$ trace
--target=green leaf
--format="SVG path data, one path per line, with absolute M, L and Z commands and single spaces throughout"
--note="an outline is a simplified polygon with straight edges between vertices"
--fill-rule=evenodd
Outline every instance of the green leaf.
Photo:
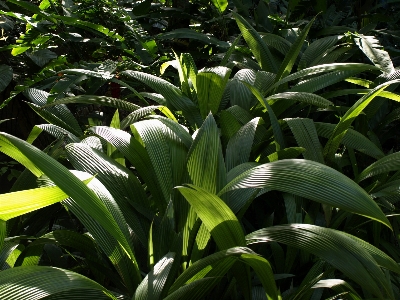
M 14 47 L 11 52 L 12 55 L 15 56 L 16 56 L 25 52 L 31 48 L 32 47 L 21 46 L 17 46 L 19 47 Z
M 212 235 L 219 249 L 223 250 L 238 246 L 244 246 L 245 243 L 243 231 L 239 222 L 236 217 L 226 204 L 217 196 L 208 192 L 201 188 L 191 185 L 187 185 L 187 187 L 178 187 L 178 189 L 191 205 Z
M 287 159 L 261 165 L 253 168 L 243 173 L 227 184 L 219 193 L 219 195 L 232 190 L 244 188 L 266 188 L 270 190 L 276 190 L 291 193 L 314 201 L 343 209 L 378 221 L 391 228 L 391 224 L 378 206 L 364 190 L 353 181 L 341 173 L 327 166 L 312 161 L 297 159 Z
M 269 263 L 266 259 L 255 254 L 243 254 L 240 256 L 240 260 L 252 267 L 255 271 L 264 288 L 266 294 L 265 295 L 268 300 L 279 300 L 278 291 L 275 282 L 274 275 L 271 267 Z
M 261 37 L 255 29 L 242 17 L 238 13 L 232 12 L 233 16 L 234 16 L 240 30 L 250 49 L 263 70 L 268 72 L 277 73 L 278 69 L 273 58 L 271 53 L 267 46 Z
M 85 104 L 95 104 L 112 107 L 123 110 L 128 111 L 135 111 L 141 107 L 134 104 L 126 101 L 110 97 L 103 96 L 87 95 L 79 95 L 81 96 L 76 96 L 63 98 L 52 102 L 43 106 L 45 108 L 51 107 L 62 104 L 78 103 Z
M 50 94 L 44 91 L 33 88 L 29 88 L 24 92 L 35 105 L 31 104 L 30 105 L 36 112 L 44 118 L 50 123 L 55 122 L 55 124 L 69 131 L 77 136 L 82 136 L 83 134 L 78 122 L 66 105 L 62 104 L 44 108 L 47 102 L 47 100 Z
M 262 33 L 262 39 L 266 44 L 269 47 L 271 47 L 275 49 L 281 53 L 281 54 L 286 55 L 289 51 L 292 45 L 289 41 L 282 37 L 278 35 L 270 33 Z
M 0 139 L 12 145 L 16 148 L 41 170 L 45 174 L 64 192 L 74 199 L 82 209 L 86 211 L 108 231 L 120 244 L 131 258 L 131 259 L 135 259 L 128 241 L 122 232 L 113 216 L 104 204 L 92 190 L 91 190 L 80 180 L 66 168 L 58 162 L 40 150 L 24 141 L 5 133 L 0 133 Z
M 45 109 L 43 109 L 39 106 L 35 104 L 31 103 L 27 103 L 32 110 L 34 111 L 45 120 L 52 124 L 54 126 L 55 126 L 53 129 L 57 127 L 60 128 L 66 132 L 68 132 L 74 136 L 80 136 L 82 135 L 81 130 L 77 131 L 75 128 L 71 126 L 71 123 L 69 123 L 61 119 L 57 116 L 51 112 Z M 30 139 L 30 140 L 33 139 L 33 135 Z M 52 133 L 55 133 L 54 129 Z
M 37 66 L 43 67 L 51 60 L 57 58 L 57 54 L 52 51 L 51 51 L 48 49 L 41 49 L 39 50 L 25 53 Z
M 356 300 L 360 300 L 362 299 L 358 294 L 352 287 L 352 286 L 345 281 L 340 279 L 324 279 L 326 280 L 321 280 L 312 286 L 312 288 L 330 288 L 334 290 L 336 292 L 342 293 L 351 299 Z
M 168 107 L 173 107 L 174 109 L 182 111 L 184 115 L 191 124 L 192 126 L 196 126 L 200 127 L 203 120 L 197 107 L 189 98 L 185 97 L 182 93 L 178 88 L 167 81 L 160 78 L 159 77 L 141 72 L 133 71 L 124 71 L 120 74 L 130 77 L 134 78 L 141 81 L 162 95 L 166 99 Z
M 276 116 L 274 112 L 266 100 L 260 93 L 256 88 L 246 83 L 245 84 L 262 105 L 267 109 L 268 116 L 269 116 L 272 128 L 274 134 L 274 138 L 276 142 L 277 152 L 281 149 L 285 148 L 285 143 L 283 134 L 280 125 Z
M 40 188 L 9 193 L 4 194 L 0 194 L 0 219 L 6 221 L 10 219 L 44 207 L 61 201 L 69 197 L 68 195 L 62 191 L 59 187 L 54 186 L 52 187 Z
M 133 251 L 133 246 L 131 240 L 130 228 L 126 225 L 126 221 L 123 216 L 121 211 L 113 197 L 105 187 L 98 179 L 94 178 L 87 186 L 98 198 L 101 203 L 107 210 L 113 219 L 106 227 L 107 221 L 105 218 L 101 220 L 97 220 L 91 216 L 93 212 L 88 212 L 87 209 L 82 208 L 75 199 L 71 198 L 64 200 L 63 205 L 77 217 L 88 230 L 97 243 L 108 257 L 123 280 L 125 288 L 132 294 L 141 280 L 141 278 Z M 110 225 L 120 231 L 123 236 L 126 246 L 116 239 L 109 231 Z M 41 186 L 55 185 L 46 176 L 39 178 L 38 183 Z M 83 179 L 90 178 L 91 174 L 73 170 L 72 173 L 78 178 Z
M 204 120 L 210 112 L 215 115 L 218 111 L 223 93 L 231 72 L 231 69 L 221 66 L 217 67 L 204 69 L 199 72 L 196 77 L 196 88 L 199 106 L 201 114 Z
M 6 139 L 0 137 L 0 151 L 17 161 L 23 165 L 33 174 L 37 177 L 41 176 L 43 173 L 37 166 L 12 143 Z
M 103 153 L 97 151 L 82 143 L 72 143 L 67 145 L 65 149 L 69 160 L 74 167 L 78 170 L 87 172 L 91 174 L 96 174 L 96 176 L 113 196 L 132 231 L 131 231 L 140 241 L 145 246 L 146 240 L 145 234 L 139 219 L 133 208 L 136 203 L 144 208 L 150 210 L 146 194 L 140 182 L 137 178 L 131 171 Z
M 237 45 L 242 37 L 242 34 L 239 34 L 235 39 L 233 43 L 230 46 L 228 50 L 224 55 L 224 56 L 221 61 L 220 65 L 224 66 L 228 63 L 229 59 L 234 51 Z
M 371 61 L 373 64 L 382 70 L 382 72 L 389 74 L 394 72 L 395 69 L 388 53 L 381 48 L 383 48 L 380 44 L 378 39 L 373 36 L 366 36 L 362 34 L 354 34 L 355 36 L 354 40 L 357 45 Z
M 110 73 L 110 71 L 105 71 L 101 70 L 97 71 L 85 69 L 66 69 L 62 70 L 63 75 L 64 74 L 71 74 L 86 75 L 92 77 L 98 78 L 104 80 L 109 80 L 114 79 L 114 74 Z
M 374 176 L 384 173 L 387 173 L 392 171 L 396 171 L 400 169 L 400 152 L 396 152 L 383 157 L 363 170 L 356 179 L 356 182 L 359 182 L 368 178 Z
M 151 271 L 146 276 L 138 287 L 133 298 L 135 300 L 159 299 L 172 266 L 175 258 L 175 253 L 169 252 L 159 261 L 155 265 Z
M 321 145 L 319 141 L 316 129 L 314 123 L 311 119 L 301 118 L 297 118 L 293 119 L 285 119 L 291 130 L 296 140 L 297 144 L 301 147 L 305 148 L 307 150 L 303 153 L 303 157 L 308 160 L 312 160 L 324 164 L 324 162 Z
M 165 202 L 168 203 L 171 197 L 173 187 L 181 183 L 181 179 L 185 167 L 187 150 L 185 146 L 168 127 L 158 120 L 154 119 L 155 120 L 146 120 L 134 123 L 131 127 L 133 129 L 137 132 L 144 144 L 154 169 L 157 181 L 163 193 Z
M 0 92 L 3 92 L 7 87 L 12 80 L 13 76 L 13 70 L 10 66 L 6 65 L 0 65 Z
M 218 261 L 224 260 L 229 257 L 238 257 L 243 254 L 254 253 L 251 249 L 243 247 L 234 247 L 226 250 L 219 251 L 203 258 L 195 262 L 188 268 L 176 279 L 174 283 L 169 290 L 169 294 L 173 293 L 177 290 L 186 285 L 196 281 L 207 276 L 207 274 Z M 235 261 L 231 259 L 230 263 L 232 266 Z
M 380 70 L 376 67 L 371 65 L 359 63 L 333 63 L 331 64 L 327 64 L 310 67 L 289 75 L 277 82 L 269 88 L 267 92 L 268 92 L 278 87 L 278 86 L 297 79 L 302 78 L 303 81 L 307 76 L 323 73 L 335 71 L 348 71 L 360 73 L 364 71 L 371 70 Z M 351 75 L 347 76 L 348 77 Z
M 244 235 L 240 224 L 233 212 L 229 208 L 219 197 L 201 188 L 189 184 L 188 187 L 178 187 L 178 189 L 181 193 L 191 205 L 205 226 L 213 237 L 219 249 L 221 250 L 244 245 Z M 240 278 L 241 280 L 239 284 L 243 291 L 245 298 L 248 299 L 248 292 L 250 292 L 250 281 L 249 270 L 243 266 L 237 265 L 233 265 L 233 273 L 236 278 Z
M 45 19 L 52 22 L 53 23 L 55 23 L 55 20 L 53 15 L 50 15 L 42 10 L 36 5 L 32 3 L 24 1 L 18 0 L 8 0 L 8 2 L 10 2 L 19 6 L 35 14 L 37 14 L 44 18 Z
M 63 128 L 60 127 L 52 124 L 42 124 L 40 125 L 35 125 L 27 139 L 27 142 L 31 144 L 33 143 L 33 142 L 43 130 L 44 131 L 48 133 L 54 137 L 58 139 L 62 139 L 65 138 L 70 142 L 80 142 L 80 139 L 73 134 Z
M 335 71 L 331 72 L 305 80 L 301 81 L 290 89 L 291 92 L 305 92 L 314 93 L 326 87 L 330 86 L 334 84 L 342 81 L 351 76 L 358 74 L 360 70 L 354 69 L 355 70 Z
M 26 299 L 27 296 L 31 299 L 44 299 L 50 296 L 54 296 L 66 292 L 63 299 L 74 299 L 75 292 L 85 293 L 85 299 L 116 299 L 109 291 L 99 284 L 88 278 L 77 273 L 71 271 L 45 266 L 28 266 L 13 268 L 0 272 L 0 298 L 12 300 Z M 97 293 L 93 292 L 100 291 Z
M 299 62 L 298 67 L 298 71 L 299 71 L 306 68 L 311 66 L 313 62 L 327 55 L 327 51 L 335 45 L 341 38 L 341 36 L 337 35 L 335 36 L 330 36 L 319 39 L 318 39 L 310 44 L 304 52 Z
M 285 57 L 279 69 L 275 78 L 275 82 L 276 82 L 290 74 L 291 71 L 299 53 L 302 47 L 306 37 L 316 17 L 315 17 L 310 21 L 309 21 L 306 27 L 302 30 L 300 35 L 298 36 L 296 40 L 292 45 L 290 49 L 285 56 Z
M 383 288 L 387 295 L 390 288 L 382 271 L 372 256 L 361 246 L 355 241 L 342 232 L 328 228 L 319 227 L 314 225 L 304 224 L 290 224 L 265 228 L 254 232 L 246 236 L 246 238 L 249 244 L 254 243 L 274 241 L 278 242 L 307 251 L 323 259 L 341 271 L 364 288 L 380 298 L 384 298 L 380 289 Z
M 88 129 L 116 147 L 132 164 L 146 183 L 148 188 L 155 200 L 156 199 L 164 200 L 164 197 L 151 162 L 149 155 L 144 147 L 133 137 L 128 133 L 117 129 L 104 126 L 98 126 Z M 160 209 L 164 209 L 165 201 L 160 201 L 155 204 L 160 205 Z
M 212 0 L 212 2 L 217 9 L 218 9 L 220 13 L 224 12 L 228 5 L 228 1 L 226 0 Z
M 347 147 L 357 150 L 376 159 L 383 158 L 384 154 L 375 144 L 362 134 L 357 131 L 353 129 L 349 128 L 346 132 L 342 139 L 341 143 Z M 328 139 L 332 134 L 336 126 L 335 124 L 326 123 L 318 122 L 314 122 L 318 135 Z
M 219 136 L 218 128 L 212 115 L 210 113 L 198 131 L 196 136 L 187 156 L 187 168 L 190 178 L 194 185 L 198 186 L 212 193 L 217 193 L 226 183 L 226 174 L 225 165 L 222 152 L 222 148 Z
M 243 163 L 248 162 L 253 143 L 255 132 L 260 118 L 255 118 L 240 128 L 233 137 L 229 140 L 226 151 L 226 169 L 228 173 L 232 168 Z
M 290 100 L 297 101 L 308 104 L 316 106 L 322 108 L 327 108 L 334 105 L 332 102 L 318 95 L 312 93 L 304 92 L 283 92 L 285 93 L 280 93 L 272 95 L 266 98 L 267 102 L 269 100 L 281 99 L 282 100 Z
M 64 23 L 71 26 L 80 28 L 85 29 L 89 28 L 97 31 L 113 39 L 121 42 L 124 41 L 124 38 L 114 31 L 112 31 L 105 27 L 101 25 L 96 24 L 86 21 L 81 20 L 77 18 L 67 16 L 55 15 L 51 15 L 56 19 L 60 20 Z
M 166 297 L 164 300 L 177 300 L 181 299 L 190 300 L 197 300 L 204 299 L 204 297 L 221 279 L 218 277 L 206 277 L 195 281 L 183 286 Z M 224 275 L 222 272 L 217 273 L 219 276 Z
M 337 149 L 346 132 L 351 125 L 354 120 L 374 98 L 379 95 L 382 91 L 390 85 L 395 84 L 400 82 L 400 80 L 392 80 L 380 85 L 375 88 L 370 92 L 358 100 L 346 113 L 341 119 L 335 128 L 335 129 L 324 148 L 324 156 L 329 159 L 332 160 Z
M 157 39 L 181 39 L 186 38 L 190 39 L 197 40 L 206 44 L 211 44 L 216 45 L 222 48 L 228 48 L 229 46 L 228 42 L 221 41 L 211 35 L 206 34 L 198 32 L 192 29 L 186 28 L 179 28 L 181 29 L 176 29 L 159 35 L 158 34 Z M 227 1 L 225 0 L 213 0 L 216 1 Z
M 177 122 L 178 121 L 170 120 L 172 119 L 156 115 L 153 115 L 149 118 L 153 118 L 158 120 L 161 122 L 174 132 L 179 138 L 186 146 L 189 150 L 193 142 L 193 137 L 189 134 L 189 130 L 185 127 Z

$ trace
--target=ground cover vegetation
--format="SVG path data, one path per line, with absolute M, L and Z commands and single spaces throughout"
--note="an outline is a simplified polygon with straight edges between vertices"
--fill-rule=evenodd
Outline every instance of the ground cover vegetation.
M 0 195 L 0 299 L 294 299 L 400 299 L 400 148 L 398 130 L 400 112 L 398 88 L 400 77 L 398 48 L 400 9 L 399 1 L 214 0 L 210 1 L 60 0 L 24 1 L 0 1 L 0 57 L 0 139 L 2 187 L 13 185 Z

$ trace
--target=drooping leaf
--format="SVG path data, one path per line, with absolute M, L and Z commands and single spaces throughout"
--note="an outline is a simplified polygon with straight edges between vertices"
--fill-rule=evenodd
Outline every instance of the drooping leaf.
M 329 64 L 319 65 L 307 68 L 289 75 L 277 82 L 267 90 L 270 91 L 283 84 L 300 78 L 304 78 L 307 76 L 323 73 L 335 71 L 347 71 L 358 72 L 360 73 L 364 71 L 371 70 L 378 70 L 378 68 L 374 66 L 366 64 L 358 63 L 333 63 Z M 348 77 L 351 75 L 347 76 Z
M 302 92 L 283 92 L 285 93 L 281 93 L 275 94 L 266 98 L 266 100 L 280 99 L 285 100 L 291 100 L 313 105 L 318 106 L 316 107 L 326 108 L 333 105 L 334 104 L 330 101 L 318 95 L 312 93 Z
M 97 151 L 82 143 L 71 143 L 66 146 L 66 152 L 70 162 L 76 169 L 87 172 L 91 174 L 96 174 L 96 178 L 100 180 L 113 196 L 133 233 L 140 241 L 145 246 L 146 240 L 144 230 L 132 206 L 133 204 L 138 203 L 142 208 L 150 209 L 147 201 L 147 197 L 141 183 L 131 171 L 103 153 Z
M 387 295 L 390 289 L 383 273 L 374 259 L 368 252 L 355 241 L 350 238 L 345 234 L 339 231 L 307 224 L 291 224 L 289 225 L 283 225 L 266 228 L 256 231 L 246 236 L 248 243 L 275 241 L 313 253 L 328 262 L 348 276 L 364 288 L 377 296 L 383 298 L 381 287 Z
M 358 182 L 359 182 L 368 178 L 374 176 L 384 173 L 387 173 L 391 171 L 397 171 L 400 167 L 400 153 L 396 152 L 385 156 L 369 166 L 360 173 L 356 180 Z
M 385 73 L 389 74 L 394 72 L 394 67 L 389 55 L 388 52 L 384 51 L 377 38 L 373 36 L 366 36 L 362 34 L 355 34 L 356 37 L 353 39 L 358 46 L 371 61 L 374 65 L 378 67 Z
M 134 78 L 141 81 L 146 84 L 159 93 L 165 98 L 167 102 L 167 106 L 174 109 L 182 111 L 184 115 L 188 120 L 192 126 L 196 126 L 200 127 L 202 122 L 202 118 L 198 109 L 194 103 L 188 98 L 184 96 L 178 88 L 167 81 L 152 75 L 141 72 L 133 71 L 125 71 L 120 74 Z
M 45 92 L 45 91 L 33 88 L 29 88 L 24 92 L 35 105 L 31 104 L 30 106 L 40 115 L 44 118 L 50 123 L 54 120 L 54 124 L 66 129 L 77 136 L 82 136 L 83 133 L 78 122 L 66 105 L 62 104 L 44 108 L 47 102 L 48 96 L 49 98 L 49 93 Z
M 44 106 L 43 108 L 51 107 L 62 104 L 78 103 L 87 104 L 95 104 L 107 106 L 127 111 L 135 111 L 141 107 L 134 104 L 126 101 L 110 97 L 103 96 L 87 95 L 79 95 L 81 96 L 76 96 L 63 98 L 52 102 Z
M 337 171 L 331 168 L 316 162 L 306 160 L 294 159 L 287 159 L 261 165 L 253 168 L 243 173 L 227 184 L 219 193 L 219 195 L 232 190 L 244 188 L 266 188 L 272 190 L 277 190 L 290 193 L 322 203 L 368 217 L 384 224 L 391 228 L 391 224 L 378 206 L 362 188 L 349 178 Z
M 59 187 L 53 186 L 55 187 L 47 187 L 21 191 L 3 194 L 0 194 L 0 219 L 6 221 L 10 219 L 44 207 L 61 201 L 69 197 Z
M 33 163 L 45 174 L 64 192 L 74 199 L 79 205 L 83 209 L 88 212 L 90 216 L 100 223 L 120 244 L 133 260 L 134 256 L 128 241 L 121 230 L 113 216 L 105 205 L 92 190 L 91 190 L 80 180 L 65 167 L 57 161 L 40 150 L 24 141 L 5 133 L 0 133 L 0 139 L 12 145 L 20 151 L 27 159 Z
M 64 293 L 64 299 L 73 299 L 81 293 L 85 293 L 85 299 L 112 299 L 116 300 L 112 293 L 102 286 L 94 281 L 84 276 L 74 272 L 57 268 L 44 266 L 26 266 L 24 267 L 18 267 L 5 270 L 0 273 L 0 297 L 4 299 L 16 300 L 28 297 L 31 299 L 42 299 Z
M 392 80 L 380 85 L 375 88 L 370 92 L 358 100 L 346 113 L 341 119 L 335 128 L 335 129 L 324 148 L 324 156 L 331 160 L 346 132 L 351 125 L 354 120 L 374 98 L 380 94 L 387 87 L 392 84 L 396 84 L 400 82 L 400 80 Z
M 355 149 L 376 159 L 383 158 L 384 154 L 376 145 L 365 136 L 353 129 L 349 128 L 343 138 L 341 142 L 347 147 Z M 334 124 L 318 122 L 314 122 L 318 135 L 328 139 L 332 134 L 334 130 L 336 125 Z

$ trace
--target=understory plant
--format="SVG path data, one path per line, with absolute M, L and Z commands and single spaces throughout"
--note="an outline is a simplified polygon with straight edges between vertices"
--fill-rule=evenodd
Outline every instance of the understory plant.
M 375 36 L 354 32 L 317 38 L 310 35 L 315 18 L 300 29 L 266 33 L 258 32 L 248 19 L 232 11 L 232 19 L 238 26 L 240 33 L 218 58 L 218 66 L 198 68 L 196 59 L 189 53 L 172 53 L 173 59 L 163 61 L 158 72 L 128 60 L 72 64 L 61 58 L 55 59 L 34 79 L 20 88 L 32 109 L 48 123 L 35 125 L 26 141 L 1 131 L 0 151 L 25 167 L 9 194 L 0 194 L 0 299 L 353 299 L 400 299 L 399 208 L 400 156 L 394 129 L 399 116 L 397 87 L 400 73 Z M 55 140 L 41 150 L 33 145 L 44 132 Z M 119 93 L 101 94 L 102 88 L 116 85 Z M 92 111 L 88 114 L 77 114 L 74 110 L 87 110 L 88 104 Z M 221 3 L 225 1 L 212 1 L 222 14 Z

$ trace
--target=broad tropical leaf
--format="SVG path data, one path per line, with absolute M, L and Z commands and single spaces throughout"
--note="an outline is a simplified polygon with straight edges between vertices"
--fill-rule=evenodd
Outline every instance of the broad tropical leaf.
M 374 65 L 378 67 L 385 73 L 389 74 L 394 72 L 394 67 L 392 62 L 388 53 L 381 48 L 383 48 L 380 44 L 376 37 L 372 36 L 366 36 L 362 34 L 355 34 L 355 39 L 354 37 L 355 42 L 358 46 L 365 54 L 371 61 Z
M 73 299 L 80 294 L 85 293 L 85 299 L 118 299 L 112 293 L 102 286 L 94 281 L 86 277 L 74 272 L 57 268 L 44 266 L 27 266 L 13 268 L 0 272 L 0 297 L 4 299 L 16 300 L 29 298 L 30 299 L 45 299 L 52 296 L 57 296 L 57 294 L 63 294 L 63 299 Z
M 268 47 L 255 29 L 241 16 L 233 11 L 233 13 L 240 30 L 250 49 L 263 70 L 268 72 L 277 73 L 278 69 L 275 63 L 275 61 Z
M 370 92 L 358 100 L 346 113 L 341 119 L 335 128 L 335 129 L 324 148 L 324 156 L 331 160 L 346 132 L 351 125 L 354 120 L 374 98 L 380 94 L 387 87 L 392 84 L 396 84 L 400 82 L 400 80 L 392 80 L 380 85 L 375 88 Z
M 56 105 L 73 103 L 94 104 L 102 105 L 112 107 L 123 110 L 128 111 L 135 111 L 141 107 L 134 104 L 126 101 L 110 97 L 103 96 L 87 95 L 82 95 L 80 96 L 76 96 L 63 98 L 52 102 L 44 106 L 43 108 L 51 107 Z
M 313 253 L 331 264 L 340 270 L 364 288 L 379 297 L 383 298 L 381 287 L 385 292 L 386 296 L 390 297 L 389 291 L 390 287 L 382 271 L 377 263 L 369 253 L 355 241 L 350 238 L 344 233 L 331 229 L 305 224 L 291 224 L 289 225 L 283 225 L 266 228 L 256 231 L 246 236 L 246 238 L 249 244 L 263 242 L 275 241 Z
M 193 185 L 189 185 L 186 187 L 179 187 L 178 189 L 192 206 L 214 238 L 220 250 L 223 250 L 238 246 L 245 246 L 243 231 L 236 217 L 226 204 L 217 196 L 208 192 L 201 188 Z
M 19 150 L 22 154 L 39 168 L 45 174 L 64 192 L 74 199 L 79 205 L 83 209 L 88 212 L 88 214 L 101 224 L 120 244 L 132 259 L 135 258 L 128 241 L 119 227 L 113 216 L 104 204 L 92 190 L 91 190 L 80 180 L 65 167 L 55 160 L 35 147 L 26 142 L 5 133 L 0 133 L 0 139 L 7 142 Z
M 243 173 L 227 184 L 219 193 L 219 195 L 232 190 L 244 188 L 266 188 L 270 190 L 277 190 L 290 193 L 325 204 L 359 214 L 378 221 L 391 228 L 391 224 L 378 206 L 366 192 L 358 185 L 353 181 L 341 173 L 331 168 L 316 162 L 306 160 L 292 159 L 287 159 L 261 165 L 253 168 Z
M 301 32 L 301 33 L 296 40 L 292 45 L 290 49 L 285 56 L 285 57 L 278 71 L 276 76 L 275 81 L 276 82 L 290 74 L 290 73 L 299 53 L 302 47 L 306 37 L 315 19 L 315 16 L 306 26 Z
M 400 153 L 396 152 L 383 157 L 374 163 L 369 166 L 360 173 L 356 180 L 358 182 L 359 182 L 373 176 L 375 176 L 379 174 L 386 173 L 399 170 L 400 166 Z
M 135 300 L 142 300 L 159 299 L 172 266 L 174 261 L 175 253 L 169 252 L 162 259 L 156 263 L 151 271 L 146 276 L 138 287 L 133 298 Z
M 205 119 L 209 112 L 216 114 L 220 105 L 221 99 L 226 85 L 228 81 L 231 70 L 225 67 L 216 67 L 214 68 L 204 69 L 199 72 L 196 77 L 196 84 L 197 98 L 201 115 Z
M 166 81 L 153 75 L 147 74 L 142 72 L 132 71 L 125 71 L 120 74 L 125 75 L 136 79 L 141 81 L 146 84 L 159 93 L 166 99 L 168 107 L 172 107 L 177 110 L 181 110 L 192 126 L 196 126 L 196 124 L 199 128 L 202 122 L 202 118 L 198 109 L 194 103 L 188 98 L 183 95 L 181 91 L 177 87 Z

